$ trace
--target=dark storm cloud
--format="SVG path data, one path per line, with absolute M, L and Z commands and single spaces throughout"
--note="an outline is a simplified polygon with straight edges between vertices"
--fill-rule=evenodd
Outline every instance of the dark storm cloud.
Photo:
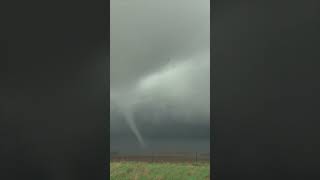
M 111 141 L 116 141 L 117 137 L 141 135 L 146 142 L 156 138 L 178 138 L 209 139 L 210 107 L 210 62 L 209 41 L 210 23 L 209 0 L 198 1 L 186 0 L 170 0 L 159 1 L 153 0 L 149 1 L 145 0 L 125 1 L 112 0 L 111 5 L 111 15 L 110 66 L 111 126 Z
M 126 85 L 142 76 L 152 72 L 168 62 L 168 59 L 174 59 L 181 56 L 186 57 L 204 49 L 209 48 L 209 34 L 210 30 L 209 25 L 209 0 L 194 1 L 188 0 L 166 0 L 162 1 L 152 0 L 119 1 L 113 0 L 111 3 L 111 38 L 110 42 L 111 62 L 111 87 L 115 88 L 122 85 Z

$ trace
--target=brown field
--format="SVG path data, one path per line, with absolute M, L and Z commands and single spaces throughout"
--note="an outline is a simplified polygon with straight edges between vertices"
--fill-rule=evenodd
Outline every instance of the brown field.
M 115 162 L 124 161 L 129 161 L 148 162 L 172 162 L 176 163 L 181 162 L 209 162 L 210 158 L 209 154 L 185 153 L 156 153 L 158 154 L 138 155 L 112 155 L 111 157 L 111 161 Z

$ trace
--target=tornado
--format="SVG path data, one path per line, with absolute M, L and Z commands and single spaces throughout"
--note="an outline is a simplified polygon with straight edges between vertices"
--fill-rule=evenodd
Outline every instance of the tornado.
M 125 116 L 126 121 L 128 124 L 132 132 L 133 132 L 139 143 L 141 148 L 146 148 L 146 145 L 144 140 L 138 128 L 137 127 L 133 114 L 132 110 L 128 109 L 130 110 L 125 110 L 124 114 Z
M 141 148 L 146 148 L 147 146 L 141 133 L 136 124 L 136 122 L 134 116 L 134 104 L 135 104 L 132 99 L 132 97 L 130 98 L 124 94 L 120 94 L 117 96 L 113 93 L 111 93 L 111 99 L 119 109 L 124 116 L 125 121 L 136 138 Z M 126 99 L 124 100 L 120 99 L 122 98 Z M 128 98 L 123 98 L 126 97 Z

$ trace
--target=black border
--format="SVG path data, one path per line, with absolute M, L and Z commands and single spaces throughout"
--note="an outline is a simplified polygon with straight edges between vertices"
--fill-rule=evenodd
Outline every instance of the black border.
M 215 160 L 214 145 L 216 134 L 215 136 L 214 125 L 214 115 L 213 111 L 214 107 L 214 95 L 213 91 L 214 85 L 214 78 L 213 74 L 214 64 L 214 55 L 213 57 L 214 51 L 214 47 L 213 49 L 214 41 L 214 35 L 215 35 L 213 31 L 214 23 L 214 6 L 215 0 L 210 0 L 210 179 L 216 179 L 215 175 L 216 175 L 216 168 Z
M 319 164 L 320 160 L 319 129 L 320 125 L 319 120 L 319 92 L 320 86 L 319 82 L 320 36 L 319 9 L 320 1 L 299 1 L 295 0 L 285 1 L 213 0 L 214 9 L 211 5 L 211 94 L 211 130 L 214 134 L 211 153 L 212 160 L 211 165 L 212 179 L 253 179 L 257 180 L 272 179 L 320 179 Z
M 0 41 L 5 40 L 9 46 L 4 49 L 1 45 L 0 75 L 0 179 L 7 180 L 23 179 L 44 180 L 61 180 L 65 178 L 69 180 L 105 179 L 109 179 L 109 131 L 110 127 L 109 118 L 109 97 L 110 37 L 110 2 L 103 0 L 86 1 L 68 0 L 59 0 L 55 1 L 25 1 L 5 6 L 1 3 L 1 17 L 6 18 L 6 23 L 2 23 Z M 97 113 L 97 117 L 86 121 L 76 122 L 65 117 L 83 118 L 76 114 L 87 115 Z M 83 102 L 94 102 L 87 112 L 83 109 Z M 94 92 L 92 88 L 86 88 L 85 83 L 102 88 Z M 64 107 L 64 102 L 69 105 L 77 105 L 82 108 Z M 63 87 L 64 81 L 74 83 L 67 88 Z M 53 107 L 58 108 L 57 112 L 51 109 L 50 103 L 56 103 Z M 64 120 L 53 121 L 52 116 L 59 117 Z M 9 58 L 3 60 L 2 56 L 3 50 Z M 47 83 L 44 77 L 50 79 L 52 83 Z M 35 113 L 37 108 L 41 109 L 39 113 Z M 97 68 L 99 72 L 94 72 L 93 68 Z M 53 113 L 46 116 L 44 112 Z M 97 58 L 98 60 L 87 58 L 89 57 Z M 69 70 L 74 72 L 68 75 Z M 2 30 L 7 30 L 3 35 Z M 95 94 L 100 96 L 99 100 Z
M 106 79 L 105 83 L 106 95 L 106 119 L 108 119 L 107 128 L 107 134 L 108 140 L 107 155 L 107 159 L 106 165 L 107 163 L 106 170 L 107 179 L 109 179 L 110 175 L 110 67 L 111 69 L 110 64 L 110 1 L 107 1 L 106 12 L 105 10 L 106 24 L 106 30 L 107 28 L 106 35 L 106 44 L 107 48 L 106 51 L 107 59 L 106 63 L 107 63 Z

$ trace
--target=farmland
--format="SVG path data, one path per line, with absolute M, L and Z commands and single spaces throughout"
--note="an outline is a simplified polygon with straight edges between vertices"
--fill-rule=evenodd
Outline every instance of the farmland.
M 186 152 L 188 153 L 177 152 L 179 153 L 156 153 L 136 154 L 113 154 L 109 157 L 111 157 L 111 161 L 115 162 L 118 161 L 130 161 L 149 162 L 174 162 L 172 163 L 181 162 L 197 163 L 200 162 L 209 162 L 210 160 L 210 154 L 208 153 Z
M 210 166 L 208 162 L 196 163 L 189 163 L 185 162 L 181 163 L 163 162 L 162 163 L 156 162 L 148 162 L 126 161 L 120 161 L 116 162 L 110 162 L 110 173 L 111 171 L 110 178 L 112 180 L 205 180 L 210 179 Z
M 209 154 L 195 153 L 148 153 L 150 154 L 136 155 L 125 155 L 115 154 L 111 156 L 110 171 L 111 172 L 110 177 L 111 180 L 148 180 L 152 179 L 159 180 L 199 180 L 204 180 L 209 179 L 210 175 L 210 158 Z

